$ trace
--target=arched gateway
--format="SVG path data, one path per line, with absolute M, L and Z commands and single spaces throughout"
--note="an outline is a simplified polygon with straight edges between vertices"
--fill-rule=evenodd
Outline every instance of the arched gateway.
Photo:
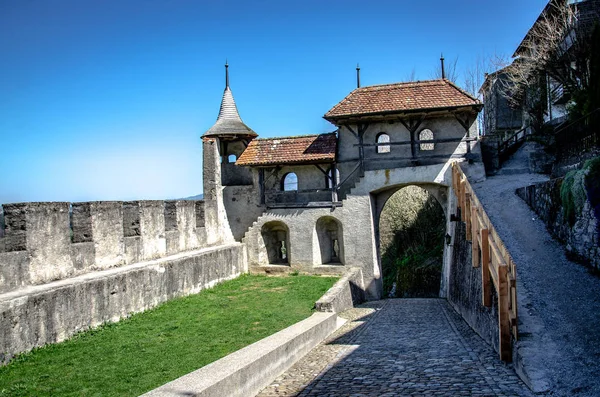
M 476 142 L 478 134 L 476 117 L 482 106 L 480 102 L 446 79 L 392 84 L 357 88 L 324 115 L 336 128 L 332 133 L 262 139 L 242 122 L 227 83 L 217 123 L 203 135 L 204 151 L 204 182 L 207 234 L 211 242 L 240 241 L 246 243 L 248 266 L 255 272 L 278 265 L 270 241 L 284 241 L 281 237 L 283 230 L 273 229 L 274 225 L 284 225 L 287 240 L 285 269 L 321 273 L 339 273 L 348 267 L 361 267 L 368 299 L 379 298 L 382 293 L 381 259 L 379 249 L 379 218 L 385 202 L 397 189 L 413 183 L 424 188 L 437 199 L 443 209 L 446 225 L 450 224 L 451 173 L 449 164 L 454 161 L 469 161 L 476 172 L 484 172 Z M 451 245 L 444 245 L 444 275 L 447 274 Z M 222 158 L 232 153 L 237 156 L 234 164 Z M 445 282 L 443 276 L 441 294 L 445 294 Z

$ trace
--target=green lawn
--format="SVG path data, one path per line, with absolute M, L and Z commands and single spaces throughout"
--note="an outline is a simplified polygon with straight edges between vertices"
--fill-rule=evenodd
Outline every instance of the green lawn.
M 0 396 L 9 395 L 21 396 L 66 395 L 105 396 L 138 395 L 192 371 L 293 324 L 309 316 L 316 300 L 332 286 L 336 279 L 329 277 L 301 276 L 273 277 L 246 275 L 197 294 L 168 302 L 154 309 L 131 317 L 118 323 L 105 325 L 100 328 L 82 333 L 63 343 L 47 346 L 16 358 L 8 365 L 0 368 Z

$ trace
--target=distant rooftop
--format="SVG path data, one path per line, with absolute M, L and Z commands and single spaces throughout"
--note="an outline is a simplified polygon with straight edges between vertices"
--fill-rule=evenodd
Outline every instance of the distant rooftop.
M 409 111 L 455 108 L 481 105 L 481 102 L 448 80 L 444 79 L 390 84 L 361 87 L 354 90 L 339 103 L 326 113 L 324 118 L 330 121 L 353 116 L 364 116 L 391 113 L 399 113 Z
M 335 161 L 335 157 L 337 141 L 335 132 L 326 134 L 258 139 L 252 140 L 236 162 L 236 165 L 249 166 L 291 164 L 326 163 Z

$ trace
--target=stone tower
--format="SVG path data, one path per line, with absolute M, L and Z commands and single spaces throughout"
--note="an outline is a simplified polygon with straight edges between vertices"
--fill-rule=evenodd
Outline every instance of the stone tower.
M 249 170 L 235 165 L 235 161 L 248 145 L 251 140 L 257 137 L 256 133 L 241 121 L 229 84 L 228 63 L 225 64 L 226 77 L 225 87 L 217 120 L 213 126 L 202 135 L 203 147 L 203 185 L 205 205 L 205 216 L 207 239 L 207 243 L 212 244 L 225 243 L 234 241 L 232 232 L 229 223 L 223 197 L 226 186 L 237 186 L 252 185 L 252 176 Z

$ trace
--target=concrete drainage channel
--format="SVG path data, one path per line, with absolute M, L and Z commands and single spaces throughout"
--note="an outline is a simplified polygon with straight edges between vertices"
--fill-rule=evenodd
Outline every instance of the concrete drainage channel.
M 345 323 L 336 313 L 350 308 L 362 299 L 362 271 L 357 268 L 350 268 L 344 275 L 316 304 L 317 312 L 308 318 L 208 365 L 144 394 L 149 397 L 166 396 L 200 396 L 204 397 L 241 396 L 254 396 L 295 363 L 333 332 Z

